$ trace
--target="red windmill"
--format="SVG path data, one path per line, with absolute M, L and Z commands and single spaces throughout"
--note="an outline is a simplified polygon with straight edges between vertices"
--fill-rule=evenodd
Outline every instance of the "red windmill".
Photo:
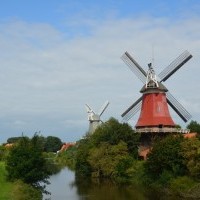
M 143 88 L 140 91 L 143 95 L 134 103 L 122 114 L 123 120 L 127 121 L 140 110 L 141 110 L 139 118 L 136 124 L 136 131 L 141 132 L 177 132 L 177 129 L 175 128 L 175 124 L 171 117 L 169 112 L 168 103 L 181 118 L 185 123 L 192 117 L 181 104 L 172 96 L 168 90 L 161 82 L 164 82 L 181 67 L 193 56 L 186 50 L 158 75 L 159 80 L 158 80 L 150 62 L 147 74 L 140 65 L 132 58 L 128 52 L 126 52 L 122 55 L 122 59 L 135 74 L 144 84 Z

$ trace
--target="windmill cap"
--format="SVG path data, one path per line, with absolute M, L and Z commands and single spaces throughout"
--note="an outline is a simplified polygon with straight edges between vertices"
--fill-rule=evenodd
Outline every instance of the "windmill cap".
M 168 90 L 162 83 L 158 82 L 158 87 L 146 88 L 146 85 L 144 85 L 140 91 L 140 93 L 145 93 L 160 92 L 167 92 Z

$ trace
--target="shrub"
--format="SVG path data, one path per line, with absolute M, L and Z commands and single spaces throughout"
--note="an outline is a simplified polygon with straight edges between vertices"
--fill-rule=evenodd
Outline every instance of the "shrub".
M 31 185 L 36 188 L 40 189 L 42 192 L 46 192 L 44 188 L 45 187 L 41 185 L 41 183 L 48 184 L 49 172 L 46 165 L 46 161 L 44 157 L 43 158 L 42 149 L 40 144 L 38 141 L 38 137 L 36 134 L 31 140 L 25 137 L 22 138 L 14 147 L 10 149 L 10 152 L 7 158 L 6 164 L 7 164 L 6 168 L 8 173 L 8 176 L 7 176 L 9 180 L 14 181 L 18 179 L 22 180 L 23 182 Z

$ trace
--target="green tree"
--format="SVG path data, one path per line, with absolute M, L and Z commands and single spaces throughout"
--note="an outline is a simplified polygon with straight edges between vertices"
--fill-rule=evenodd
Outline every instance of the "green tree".
M 116 167 L 118 163 L 119 159 L 117 153 L 113 154 L 114 148 L 117 152 L 121 147 L 122 142 L 126 148 L 126 155 L 132 158 L 137 158 L 138 154 L 138 148 L 140 135 L 134 132 L 132 128 L 128 124 L 124 123 L 119 123 L 115 118 L 111 118 L 96 129 L 96 130 L 92 135 L 88 135 L 83 139 L 77 142 L 76 164 L 75 169 L 77 174 L 82 175 L 90 176 L 93 171 L 93 176 L 96 172 L 96 176 L 103 174 L 103 176 L 111 176 L 118 171 L 112 168 L 112 163 Z M 108 164 L 112 169 L 112 173 L 106 172 L 106 166 L 98 171 L 96 164 L 105 163 L 105 159 L 109 160 L 110 157 L 113 163 L 108 162 Z M 127 168 L 129 164 L 125 165 L 118 166 L 118 169 Z M 109 154 L 107 149 L 111 150 Z M 103 151 L 105 147 L 106 152 Z M 126 156 L 122 159 L 126 159 Z M 128 160 L 127 163 L 131 163 Z M 120 157 L 120 152 L 118 152 Z
M 112 145 L 117 145 L 120 141 L 124 141 L 127 145 L 128 151 L 133 157 L 137 158 L 138 154 L 138 148 L 140 135 L 139 133 L 135 133 L 131 126 L 130 126 L 126 123 L 119 123 L 117 119 L 111 118 L 105 123 L 100 126 L 97 129 L 90 138 L 94 146 L 98 146 L 100 143 L 105 142 L 106 142 Z
M 7 139 L 7 143 L 14 143 L 20 140 L 22 137 L 12 137 Z
M 78 145 L 76 156 L 75 167 L 76 175 L 83 176 L 90 176 L 91 174 L 91 167 L 88 161 L 89 153 L 90 150 L 92 146 L 88 138 L 84 138 L 86 139 L 81 139 L 81 140 L 77 142 L 77 147 Z
M 60 150 L 61 146 L 62 146 L 62 142 L 60 138 L 53 136 L 48 136 L 46 139 L 44 148 L 46 152 L 58 152 L 56 151 Z
M 118 172 L 117 170 L 117 166 L 128 157 L 128 152 L 127 145 L 126 143 L 121 141 L 119 144 L 115 145 L 109 145 L 111 144 L 105 142 L 100 144 L 98 148 L 92 148 L 90 151 L 89 155 L 88 160 L 92 168 L 93 173 L 93 176 L 98 177 L 112 177 L 117 176 Z
M 181 142 L 183 141 L 183 137 L 182 137 L 178 135 L 174 136 L 175 135 L 170 135 L 163 139 L 158 140 L 154 143 L 153 148 L 149 154 L 147 158 L 147 160 L 145 164 L 145 169 L 147 176 L 148 176 L 153 180 L 157 180 L 159 179 L 164 183 L 170 179 L 171 177 L 175 177 L 180 175 L 184 175 L 185 171 L 186 173 L 186 168 L 184 164 L 184 159 L 182 154 L 181 153 Z
M 199 134 L 200 134 L 200 125 L 197 121 L 193 121 L 193 120 L 189 123 L 191 124 L 188 124 L 187 128 L 190 129 L 190 132 L 195 132 Z
M 41 143 L 37 141 L 39 141 L 39 137 L 35 134 L 32 139 L 26 138 L 28 137 L 23 137 L 19 140 L 17 144 L 13 146 L 10 150 L 10 152 L 7 158 L 6 167 L 8 174 L 7 176 L 9 180 L 14 181 L 19 179 L 23 181 L 23 182 L 31 185 L 36 188 L 40 189 L 43 192 L 45 192 L 45 184 L 48 184 L 48 179 L 50 174 L 48 170 L 47 171 L 46 161 L 43 155 Z
M 181 152 L 184 159 L 184 162 L 187 167 L 190 176 L 191 176 L 196 179 L 200 179 L 200 140 L 199 140 L 196 138 L 189 138 L 191 139 L 186 139 L 182 142 L 181 147 L 182 147 L 182 151 Z

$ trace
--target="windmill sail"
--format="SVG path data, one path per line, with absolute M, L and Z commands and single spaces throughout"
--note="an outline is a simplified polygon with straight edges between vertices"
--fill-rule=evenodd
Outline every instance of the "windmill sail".
M 123 121 L 127 121 L 131 118 L 140 110 L 142 102 L 142 97 L 140 97 L 137 101 L 128 108 L 121 116 L 123 117 Z
M 173 109 L 181 118 L 184 122 L 186 122 L 191 119 L 192 116 L 190 114 L 178 101 L 174 98 L 170 92 L 168 92 L 166 93 L 168 105 L 169 104 Z
M 167 67 L 158 75 L 161 81 L 159 82 L 163 82 L 165 81 L 180 68 L 188 61 L 192 58 L 192 55 L 187 51 L 185 51 L 178 57 Z
M 103 105 L 98 113 L 99 116 L 101 116 L 108 106 L 109 105 L 109 101 L 106 101 Z
M 94 113 L 91 107 L 87 104 L 85 104 L 87 112 L 93 112 Z
M 146 73 L 140 65 L 132 58 L 128 52 L 125 52 L 122 56 L 121 58 L 130 69 L 132 71 L 133 71 L 136 76 L 144 83 L 145 83 L 147 74 Z

